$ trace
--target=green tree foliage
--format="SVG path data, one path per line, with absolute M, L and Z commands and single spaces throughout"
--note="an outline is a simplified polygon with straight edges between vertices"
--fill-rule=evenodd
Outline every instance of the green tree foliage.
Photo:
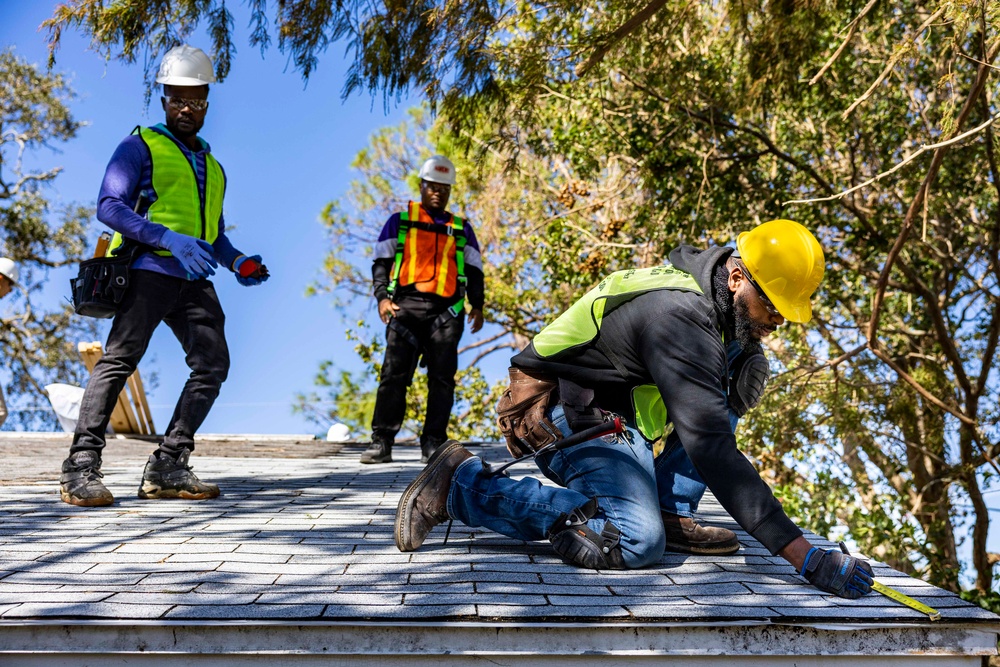
M 462 206 L 489 234 L 485 249 L 498 279 L 488 284 L 490 319 L 521 342 L 602 274 L 622 265 L 658 263 L 676 243 L 727 242 L 762 219 L 791 216 L 817 231 L 827 251 L 827 274 L 809 327 L 789 326 L 770 343 L 777 378 L 765 402 L 743 425 L 742 440 L 799 519 L 825 533 L 844 525 L 865 552 L 954 590 L 964 565 L 982 596 L 992 587 L 995 557 L 985 550 L 990 517 L 984 498 L 1000 473 L 1000 379 L 995 372 L 1000 333 L 1000 173 L 994 129 L 1000 13 L 996 2 L 809 0 L 693 2 L 684 0 L 614 1 L 589 6 L 566 2 L 317 3 L 279 2 L 275 19 L 280 45 L 307 77 L 331 39 L 345 39 L 353 56 L 347 91 L 366 90 L 392 96 L 417 88 L 436 106 L 440 125 L 427 124 L 429 145 L 466 149 Z M 107 54 L 134 58 L 139 45 L 161 45 L 172 20 L 184 32 L 223 6 L 221 2 L 129 2 L 163 11 L 120 40 L 111 10 L 95 0 L 76 0 L 59 10 L 50 26 L 79 25 Z M 371 229 L 363 214 L 396 197 L 422 154 L 397 130 L 382 137 L 384 151 L 402 144 L 407 162 L 372 154 L 353 208 L 330 207 L 330 215 Z M 972 563 L 962 563 L 962 542 L 971 549 Z M 266 3 L 253 2 L 259 17 Z
M 0 305 L 8 314 L 0 320 L 0 345 L 13 378 L 6 388 L 8 402 L 30 410 L 12 410 L 8 423 L 23 428 L 44 428 L 56 425 L 42 386 L 54 381 L 79 383 L 83 379 L 75 342 L 94 338 L 93 326 L 74 316 L 68 307 L 43 308 L 40 295 L 50 269 L 79 261 L 83 253 L 88 220 L 94 211 L 75 205 L 54 212 L 45 193 L 60 172 L 60 167 L 35 172 L 24 167 L 25 155 L 73 138 L 81 124 L 72 117 L 68 105 L 74 95 L 61 75 L 46 74 L 7 49 L 0 52 L 0 226 L 1 253 L 17 262 L 20 269 L 20 283 Z

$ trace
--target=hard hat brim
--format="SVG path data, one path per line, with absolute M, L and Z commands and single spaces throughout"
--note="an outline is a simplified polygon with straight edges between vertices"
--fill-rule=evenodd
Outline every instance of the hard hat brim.
M 188 87 L 205 86 L 215 82 L 214 76 L 210 81 L 207 81 L 192 77 L 169 76 L 167 77 L 159 77 L 155 80 L 157 84 L 166 85 Z
M 422 177 L 421 180 L 431 182 L 450 185 L 455 185 L 455 180 L 446 178 L 434 178 Z

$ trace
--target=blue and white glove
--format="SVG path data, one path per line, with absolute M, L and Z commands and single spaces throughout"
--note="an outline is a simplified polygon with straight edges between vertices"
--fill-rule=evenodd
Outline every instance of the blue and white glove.
M 870 592 L 873 581 L 873 571 L 868 563 L 834 549 L 823 551 L 813 546 L 807 554 L 800 575 L 821 590 L 848 599 L 857 599 Z
M 186 272 L 197 278 L 206 278 L 216 272 L 212 269 L 218 265 L 214 257 L 214 250 L 210 244 L 203 240 L 177 233 L 168 228 L 160 239 L 161 246 L 170 252 L 180 263 Z
M 233 268 L 238 282 L 244 286 L 255 286 L 263 283 L 270 277 L 266 266 L 262 264 L 262 259 L 260 255 L 249 256 L 241 255 L 234 263 Z

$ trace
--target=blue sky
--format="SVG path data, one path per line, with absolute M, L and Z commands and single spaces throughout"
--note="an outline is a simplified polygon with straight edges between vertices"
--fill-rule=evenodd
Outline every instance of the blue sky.
M 405 101 L 385 112 L 382 100 L 358 95 L 342 103 L 340 96 L 346 65 L 340 44 L 328 49 L 307 86 L 274 47 L 263 56 L 247 44 L 247 15 L 242 3 L 234 3 L 237 54 L 227 81 L 212 87 L 210 109 L 202 133 L 225 168 L 229 181 L 224 214 L 235 246 L 248 254 L 261 254 L 273 277 L 262 287 L 242 288 L 228 272 L 214 280 L 227 316 L 227 334 L 233 360 L 231 374 L 201 433 L 311 433 L 319 430 L 291 411 L 295 393 L 310 390 L 320 360 L 334 358 L 340 367 L 355 370 L 361 368 L 345 340 L 340 316 L 325 297 L 304 297 L 305 287 L 316 278 L 327 244 L 317 217 L 325 203 L 344 194 L 352 175 L 348 165 L 376 128 L 400 122 L 413 101 Z M 87 41 L 69 30 L 57 55 L 56 71 L 68 75 L 79 97 L 70 105 L 77 119 L 88 123 L 73 141 L 38 153 L 37 164 L 65 168 L 49 192 L 55 204 L 94 204 L 107 161 L 118 143 L 135 125 L 160 123 L 164 117 L 156 96 L 145 110 L 141 65 L 126 66 L 87 50 Z M 180 346 L 165 325 L 157 330 L 140 371 L 158 371 L 160 385 L 149 397 L 155 425 L 163 430 L 188 373 Z M 44 33 L 37 26 L 50 15 L 54 3 L 20 0 L 4 0 L 0 34 L 0 47 L 15 45 L 18 56 L 44 66 L 47 55 Z M 53 270 L 50 285 L 61 297 L 74 269 Z M 208 50 L 208 40 L 196 34 L 190 42 Z M 105 228 L 95 220 L 93 238 Z

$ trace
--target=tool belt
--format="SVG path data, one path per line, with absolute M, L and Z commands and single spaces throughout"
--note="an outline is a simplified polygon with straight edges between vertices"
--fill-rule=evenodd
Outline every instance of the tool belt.
M 130 266 L 139 255 L 145 252 L 152 251 L 152 247 L 126 239 L 124 243 L 116 249 L 112 256 L 95 258 L 81 262 L 77 277 L 70 280 L 73 307 L 76 314 L 88 317 L 101 318 L 110 318 L 115 316 L 128 289 Z
M 574 404 L 560 398 L 561 393 L 571 400 L 586 395 L 586 390 L 541 371 L 509 367 L 510 384 L 501 397 L 497 405 L 497 422 L 511 455 L 518 458 L 532 454 L 543 447 L 563 439 L 563 433 L 546 416 L 547 408 L 561 402 L 571 432 L 577 432 L 606 421 L 608 414 L 596 407 Z
M 557 399 L 558 379 L 542 372 L 509 367 L 510 386 L 503 393 L 497 405 L 497 423 L 506 441 L 508 449 L 511 455 L 518 458 L 529 455 L 548 444 L 558 441 L 563 437 L 560 431 L 546 416 L 546 411 Z

